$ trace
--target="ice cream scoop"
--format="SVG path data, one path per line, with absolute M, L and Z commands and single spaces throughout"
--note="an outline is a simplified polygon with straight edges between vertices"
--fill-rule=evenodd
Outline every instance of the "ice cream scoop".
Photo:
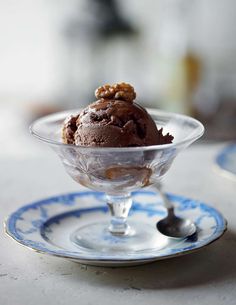
M 64 123 L 62 133 L 63 143 L 70 144 L 88 146 L 115 147 L 124 147 L 147 146 L 152 145 L 167 144 L 172 142 L 173 136 L 169 134 L 163 135 L 163 128 L 158 129 L 152 118 L 144 108 L 138 104 L 134 102 L 136 95 L 134 89 L 131 85 L 124 83 L 99 87 L 94 93 L 98 99 L 83 110 L 80 114 L 68 117 Z

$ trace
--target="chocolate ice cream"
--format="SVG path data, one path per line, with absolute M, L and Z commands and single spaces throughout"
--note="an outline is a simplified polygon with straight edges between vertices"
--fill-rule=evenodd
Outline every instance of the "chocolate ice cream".
M 122 83 L 121 84 L 107 85 L 100 87 L 94 92 L 98 100 L 88 106 L 78 115 L 68 117 L 63 126 L 62 136 L 64 144 L 70 144 L 86 146 L 115 147 L 130 147 L 156 145 L 172 143 L 173 136 L 169 134 L 163 135 L 162 128 L 158 130 L 154 121 L 144 108 L 134 102 L 136 95 L 133 87 L 128 84 Z

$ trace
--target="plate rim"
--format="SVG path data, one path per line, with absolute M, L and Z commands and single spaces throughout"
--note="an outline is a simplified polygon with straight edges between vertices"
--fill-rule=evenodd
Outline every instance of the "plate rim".
M 42 250 L 30 245 L 25 244 L 23 240 L 18 239 L 10 229 L 9 227 L 9 223 L 16 213 L 20 211 L 23 208 L 28 208 L 33 205 L 37 205 L 44 201 L 54 200 L 59 197 L 71 195 L 75 196 L 78 195 L 89 195 L 96 194 L 103 195 L 103 193 L 94 191 L 80 191 L 78 192 L 73 192 L 65 193 L 44 198 L 44 199 L 34 201 L 28 204 L 22 206 L 11 213 L 4 221 L 4 229 L 5 233 L 13 240 L 25 248 L 26 248 L 38 253 L 52 256 L 71 260 L 76 261 L 82 263 L 93 263 L 97 265 L 101 263 L 108 264 L 123 264 L 142 263 L 155 262 L 153 261 L 168 259 L 185 255 L 195 252 L 211 244 L 216 241 L 223 236 L 227 229 L 228 222 L 227 221 L 220 211 L 210 205 L 203 202 L 180 195 L 169 193 L 168 194 L 178 199 L 182 199 L 193 200 L 199 204 L 203 204 L 216 212 L 220 216 L 223 223 L 221 231 L 214 232 L 211 239 L 205 243 L 188 250 L 182 250 L 178 252 L 165 255 L 152 256 L 140 258 L 129 258 L 125 257 L 123 258 L 119 257 L 115 258 L 91 258 L 85 257 L 79 254 L 77 255 L 72 255 L 60 253 L 55 253 L 48 251 Z M 140 190 L 132 193 L 135 194 L 144 194 L 156 193 L 153 191 L 148 191 Z

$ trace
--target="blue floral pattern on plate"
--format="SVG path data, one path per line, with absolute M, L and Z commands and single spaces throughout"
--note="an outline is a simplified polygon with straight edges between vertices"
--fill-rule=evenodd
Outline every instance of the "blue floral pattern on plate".
M 143 263 L 171 257 L 191 252 L 204 246 L 212 242 L 220 237 L 226 229 L 226 222 L 223 216 L 215 209 L 201 202 L 172 194 L 167 194 L 169 198 L 175 206 L 176 213 L 183 217 L 188 217 L 196 223 L 198 229 L 197 234 L 184 240 L 176 241 L 167 238 L 168 242 L 166 246 L 160 250 L 132 253 L 128 254 L 118 253 L 111 255 L 106 255 L 106 253 L 92 252 L 77 247 L 69 241 L 69 231 L 76 229 L 79 225 L 88 223 L 95 220 L 100 221 L 109 220 L 109 216 L 108 209 L 105 203 L 105 198 L 103 193 L 88 191 L 61 195 L 49 198 L 26 205 L 11 214 L 5 224 L 7 234 L 21 244 L 38 252 L 44 253 L 74 260 L 83 263 L 101 265 L 127 265 Z M 139 191 L 133 193 L 133 204 L 130 214 L 130 219 L 138 219 L 154 226 L 158 220 L 166 216 L 166 211 L 162 204 L 161 199 L 157 193 L 150 191 Z
M 218 154 L 215 160 L 216 165 L 228 176 L 232 178 L 236 179 L 236 143 L 226 146 L 219 154 Z

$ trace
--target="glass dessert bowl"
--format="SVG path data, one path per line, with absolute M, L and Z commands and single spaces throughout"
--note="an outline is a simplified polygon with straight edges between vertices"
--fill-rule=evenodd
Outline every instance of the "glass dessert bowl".
M 78 228 L 75 232 L 71 232 L 70 240 L 79 247 L 85 248 L 92 251 L 99 251 L 107 253 L 112 253 L 121 251 L 127 253 L 149 250 L 157 250 L 164 246 L 164 239 L 157 231 L 154 224 L 142 223 L 139 221 L 127 221 L 128 216 L 132 203 L 132 192 L 156 183 L 166 174 L 177 154 L 199 138 L 204 133 L 204 126 L 197 120 L 187 116 L 158 110 L 148 109 L 148 111 L 158 128 L 162 128 L 166 132 L 170 132 L 174 137 L 173 143 L 161 145 L 156 145 L 136 147 L 105 147 L 77 146 L 70 144 L 63 144 L 61 137 L 61 127 L 68 115 L 79 113 L 79 110 L 67 112 L 61 112 L 38 119 L 31 125 L 30 130 L 33 135 L 40 140 L 48 144 L 59 156 L 68 174 L 77 182 L 90 189 L 106 193 L 107 204 L 111 215 L 110 224 L 106 221 L 103 223 L 93 223 L 79 228 L 79 220 L 78 222 Z

